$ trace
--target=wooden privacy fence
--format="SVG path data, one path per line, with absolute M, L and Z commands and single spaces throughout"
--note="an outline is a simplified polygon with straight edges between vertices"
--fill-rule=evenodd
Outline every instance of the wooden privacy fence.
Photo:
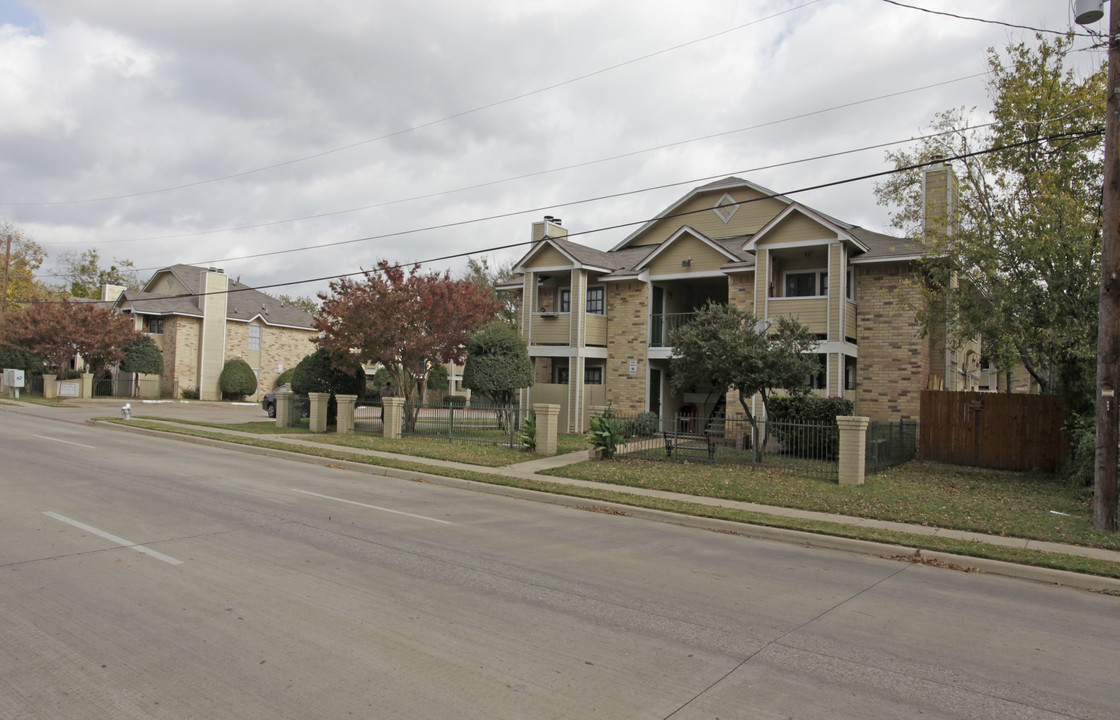
M 1056 470 L 1066 459 L 1067 445 L 1063 435 L 1064 410 L 1059 397 L 1041 395 L 930 391 L 926 390 L 921 393 L 918 458 L 954 464 L 1009 470 Z

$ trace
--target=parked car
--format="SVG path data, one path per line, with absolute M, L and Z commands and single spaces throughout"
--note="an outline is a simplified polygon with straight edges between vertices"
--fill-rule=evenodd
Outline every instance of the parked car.
M 265 394 L 262 401 L 262 407 L 270 418 L 276 418 L 276 392 L 281 391 L 290 392 L 290 386 L 287 384 L 283 384 L 271 392 Z

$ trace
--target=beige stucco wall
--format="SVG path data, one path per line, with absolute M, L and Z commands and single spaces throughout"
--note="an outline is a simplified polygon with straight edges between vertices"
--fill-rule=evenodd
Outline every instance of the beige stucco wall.
M 730 261 L 727 256 L 692 235 L 682 235 L 656 256 L 648 266 L 651 276 L 666 275 L 675 275 L 702 272 L 718 271 L 721 266 Z M 682 267 L 682 261 L 691 260 L 689 267 Z

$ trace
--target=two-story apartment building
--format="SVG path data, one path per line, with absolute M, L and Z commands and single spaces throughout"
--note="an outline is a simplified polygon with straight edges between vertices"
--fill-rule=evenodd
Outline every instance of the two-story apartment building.
M 853 399 L 858 413 L 879 420 L 918 419 L 920 391 L 930 384 L 950 389 L 966 389 L 971 385 L 962 352 L 946 348 L 940 332 L 924 336 L 916 313 L 922 298 L 921 248 L 916 242 L 855 227 L 743 179 L 733 177 L 695 188 L 607 252 L 567 240 L 567 228 L 552 216 L 532 225 L 533 248 L 514 266 L 518 276 L 502 289 L 520 295 L 520 328 L 536 370 L 536 384 L 526 394 L 525 402 L 558 402 L 571 430 L 585 429 L 593 406 L 609 404 L 626 412 L 654 411 L 665 420 L 684 408 L 704 415 L 721 405 L 734 415 L 739 399 L 716 397 L 705 387 L 686 393 L 673 391 L 668 376 L 672 332 L 707 302 L 729 303 L 764 320 L 791 315 L 817 333 L 821 373 L 807 380 L 819 394 Z M 949 166 L 939 165 L 926 172 L 927 199 L 933 208 L 951 208 L 955 186 Z
M 269 391 L 278 375 L 315 350 L 312 340 L 319 335 L 314 328 L 312 315 L 230 278 L 221 269 L 174 265 L 155 272 L 141 291 L 123 291 L 115 300 L 115 307 L 133 317 L 137 329 L 153 338 L 163 355 L 164 372 L 161 378 L 161 392 L 165 395 L 197 390 L 202 400 L 220 400 L 219 376 L 227 360 L 243 358 L 258 376 L 258 394 Z

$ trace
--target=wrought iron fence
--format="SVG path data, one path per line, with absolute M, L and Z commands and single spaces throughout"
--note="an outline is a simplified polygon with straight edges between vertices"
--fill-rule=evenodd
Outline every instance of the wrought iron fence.
M 918 423 L 914 421 L 900 421 L 896 423 L 872 421 L 868 426 L 866 443 L 865 466 L 867 473 L 877 472 L 903 463 L 915 458 L 917 453 L 917 431 Z
M 838 471 L 839 432 L 835 423 L 793 423 L 770 420 L 751 423 L 744 418 L 727 418 L 718 415 L 703 417 L 681 415 L 651 423 L 647 414 L 616 413 L 612 416 L 618 421 L 623 438 L 617 455 L 650 460 L 745 465 L 753 467 L 772 467 L 825 476 L 835 476 Z
M 519 435 L 526 413 L 516 406 L 505 407 L 488 405 L 472 402 L 469 408 L 462 408 L 447 404 L 435 405 L 405 405 L 402 435 L 445 438 L 449 441 L 460 441 L 502 445 L 517 447 L 521 445 Z
M 384 410 L 380 400 L 368 400 L 358 399 L 355 404 L 354 417 L 354 431 L 371 433 L 380 435 L 383 431 L 384 417 Z

